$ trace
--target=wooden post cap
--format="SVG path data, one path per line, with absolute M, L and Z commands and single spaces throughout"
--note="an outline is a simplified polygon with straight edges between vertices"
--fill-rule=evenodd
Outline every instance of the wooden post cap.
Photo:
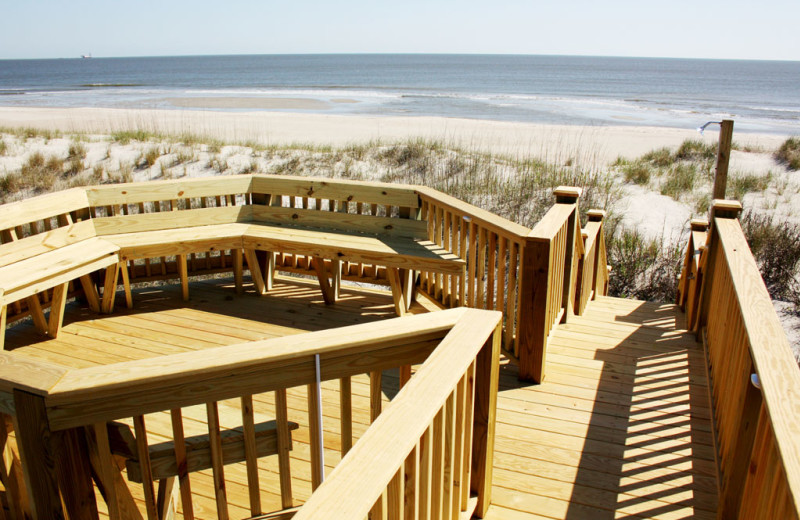
M 575 203 L 580 197 L 582 192 L 581 188 L 576 187 L 564 186 L 559 186 L 553 192 L 556 198 L 556 203 Z
M 587 215 L 588 221 L 603 221 L 607 213 L 603 210 L 597 209 L 592 209 L 587 211 Z
M 706 219 L 692 219 L 690 222 L 690 229 L 693 231 L 706 231 L 709 226 L 709 221 Z
M 725 218 L 734 219 L 738 217 L 742 210 L 742 206 L 740 202 L 735 200 L 728 200 L 714 199 L 712 202 L 710 221 L 716 218 Z

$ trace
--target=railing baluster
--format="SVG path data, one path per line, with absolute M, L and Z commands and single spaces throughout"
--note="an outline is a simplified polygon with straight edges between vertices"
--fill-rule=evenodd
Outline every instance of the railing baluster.
M 496 263 L 497 257 L 497 236 L 494 232 L 488 231 L 488 268 L 487 279 L 486 302 L 485 308 L 491 310 L 495 309 L 495 287 L 497 267 Z
M 446 410 L 444 420 L 443 479 L 442 498 L 442 520 L 459 520 L 452 517 L 455 490 L 454 482 L 456 478 L 455 468 L 456 448 L 455 450 L 456 436 L 456 406 L 457 402 L 455 393 L 451 393 L 446 402 Z
M 419 505 L 418 501 L 419 493 L 419 466 L 420 442 L 418 441 L 415 447 L 407 457 L 404 466 L 405 475 L 403 499 L 404 503 L 404 520 L 419 520 Z
M 175 457 L 178 470 L 178 478 L 184 520 L 193 520 L 194 514 L 191 487 L 190 480 L 187 468 L 187 455 L 184 431 L 181 408 L 171 409 L 171 419 Z
M 431 514 L 433 487 L 433 482 L 432 478 L 433 470 L 433 424 L 431 424 L 423 434 L 419 442 L 419 461 L 418 510 L 420 519 L 429 519 Z
M 485 280 L 486 274 L 487 248 L 486 231 L 483 227 L 478 227 L 477 230 L 478 235 L 477 240 L 477 251 L 478 255 L 477 262 L 477 274 L 476 278 L 477 282 L 477 298 L 475 303 L 475 307 L 481 309 L 486 309 L 486 282 Z
M 464 448 L 465 429 L 464 426 L 466 403 L 466 380 L 467 376 L 466 374 L 460 379 L 454 395 L 455 399 L 455 414 L 454 445 L 453 473 L 452 476 L 453 483 L 452 504 L 452 518 L 457 520 L 461 508 L 462 488 L 464 484 L 463 478 Z
M 464 446 L 462 464 L 461 510 L 466 510 L 468 505 L 471 489 L 470 489 L 472 466 L 473 430 L 473 422 L 475 402 L 475 386 L 476 362 L 473 361 L 465 375 L 465 392 L 466 406 L 464 416 Z
M 104 492 L 110 520 L 122 520 L 119 501 L 117 494 L 117 489 L 114 480 L 114 473 L 115 469 L 110 448 L 107 426 L 105 422 L 92 424 L 90 437 L 94 442 L 94 448 L 97 458 L 97 462 L 94 469 L 97 473 L 97 477 L 101 484 Z M 188 519 L 192 517 L 184 517 Z
M 404 488 L 405 480 L 404 467 L 400 467 L 388 486 L 387 495 L 387 520 L 404 520 L 405 516 L 404 507 L 405 507 L 404 496 Z
M 212 470 L 214 484 L 216 503 L 217 515 L 220 520 L 227 520 L 228 516 L 227 495 L 225 483 L 223 454 L 222 449 L 218 404 L 215 400 L 206 404 L 210 450 L 211 454 Z
M 279 389 L 275 391 L 275 409 L 277 429 L 278 455 L 279 473 L 281 500 L 283 509 L 293 507 L 293 496 L 291 478 L 290 458 L 291 442 L 290 431 L 288 421 L 288 409 L 286 389 Z
M 241 397 L 241 406 L 245 453 L 247 477 L 249 499 L 251 515 L 256 516 L 261 514 L 261 503 L 259 479 L 256 442 L 253 400 L 252 395 L 246 395 Z
M 382 373 L 379 371 L 375 371 L 369 373 L 370 387 L 370 423 L 374 422 L 380 414 L 382 409 Z
M 477 239 L 478 227 L 474 222 L 470 222 L 469 227 L 468 268 L 467 266 L 468 277 L 467 306 L 472 307 L 476 307 L 476 285 L 480 282 L 476 274 L 477 248 Z
M 340 379 L 340 420 L 341 442 L 341 455 L 345 456 L 352 446 L 353 437 L 352 430 L 352 408 L 351 381 L 351 377 L 344 377 Z
M 158 516 L 152 469 L 150 460 L 148 440 L 144 417 L 140 415 L 133 418 L 138 456 L 142 478 L 142 483 L 146 509 L 148 520 L 159 520 Z
M 445 434 L 444 430 L 447 401 L 442 408 L 437 414 L 433 422 L 432 451 L 432 472 L 431 474 L 432 484 L 430 518 L 433 520 L 442 520 L 444 485 L 445 457 Z

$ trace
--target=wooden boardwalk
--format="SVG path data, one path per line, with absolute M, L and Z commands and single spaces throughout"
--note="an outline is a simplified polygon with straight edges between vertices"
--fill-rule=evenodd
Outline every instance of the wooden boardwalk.
M 683 316 L 674 306 L 606 298 L 591 303 L 586 314 L 558 327 L 548 345 L 546 383 L 536 386 L 518 382 L 514 363 L 504 360 L 501 372 L 492 505 L 488 519 L 710 518 L 715 516 L 717 485 L 702 349 L 683 328 Z M 111 316 L 97 316 L 76 304 L 68 305 L 64 327 L 57 340 L 43 341 L 30 324 L 21 324 L 9 329 L 5 347 L 32 357 L 77 368 L 291 334 L 394 317 L 393 301 L 389 292 L 344 288 L 341 301 L 332 307 L 324 305 L 316 281 L 279 278 L 274 291 L 259 299 L 248 285 L 245 294 L 236 296 L 231 279 L 191 283 L 191 301 L 183 303 L 178 286 L 136 290 L 134 311 L 119 309 Z M 294 433 L 292 457 L 292 485 L 297 503 L 310 496 L 309 444 L 305 388 L 289 390 L 289 419 L 301 425 Z M 338 384 L 323 384 L 325 463 L 329 470 L 340 460 Z M 243 464 L 226 467 L 226 473 L 234 482 L 228 488 L 231 518 L 248 517 L 247 475 Z M 353 380 L 354 435 L 358 438 L 369 425 L 369 380 L 364 376 Z M 275 457 L 260 460 L 264 510 L 281 509 Z M 193 490 L 198 497 L 215 495 L 210 471 L 192 475 Z M 202 407 L 185 410 L 187 435 L 206 431 Z M 221 403 L 222 424 L 241 425 L 238 400 Z M 273 396 L 256 396 L 256 418 L 273 416 Z M 382 380 L 386 403 L 398 390 L 397 371 L 387 371 Z M 148 416 L 148 426 L 168 437 L 168 414 Z M 198 499 L 196 513 L 199 518 L 216 518 L 213 504 Z M 414 304 L 412 313 L 436 310 L 433 305 Z M 141 486 L 130 485 L 135 496 L 141 496 Z

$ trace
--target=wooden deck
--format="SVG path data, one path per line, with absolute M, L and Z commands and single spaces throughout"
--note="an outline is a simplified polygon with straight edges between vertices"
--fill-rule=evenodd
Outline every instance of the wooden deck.
M 717 485 L 702 348 L 683 329 L 683 315 L 673 306 L 607 298 L 592 302 L 585 314 L 556 329 L 548 345 L 546 383 L 536 386 L 518 382 L 515 364 L 504 359 L 501 373 L 491 519 L 573 518 L 708 518 L 715 516 Z M 119 309 L 111 316 L 97 316 L 76 303 L 68 304 L 64 327 L 58 339 L 43 341 L 30 324 L 22 323 L 9 329 L 5 347 L 35 358 L 76 368 L 236 343 L 394 317 L 393 302 L 390 293 L 345 287 L 336 306 L 325 306 L 316 281 L 278 278 L 274 292 L 260 299 L 247 284 L 245 294 L 235 295 L 232 279 L 192 282 L 190 302 L 182 302 L 179 285 L 136 290 L 134 311 Z M 305 388 L 289 390 L 289 420 L 298 422 L 292 454 L 292 484 L 297 503 L 310 496 L 309 444 Z M 323 384 L 325 460 L 328 471 L 340 461 L 338 384 Z M 225 468 L 233 483 L 228 489 L 231 518 L 248 517 L 247 472 L 243 463 Z M 369 380 L 364 376 L 353 380 L 354 435 L 358 438 L 369 425 Z M 281 508 L 275 457 L 259 460 L 264 510 Z M 191 477 L 196 496 L 215 496 L 210 470 Z M 205 412 L 185 409 L 187 435 L 205 432 Z M 242 424 L 237 400 L 221 403 L 222 426 Z M 148 416 L 148 425 L 167 439 L 170 428 L 167 414 Z M 256 396 L 256 416 L 272 417 L 274 402 L 271 395 Z M 383 393 L 386 402 L 398 391 L 397 371 L 383 374 Z M 196 499 L 198 518 L 216 518 L 214 507 Z M 435 305 L 414 304 L 412 313 L 434 311 Z M 141 496 L 141 485 L 130 485 L 135 496 Z

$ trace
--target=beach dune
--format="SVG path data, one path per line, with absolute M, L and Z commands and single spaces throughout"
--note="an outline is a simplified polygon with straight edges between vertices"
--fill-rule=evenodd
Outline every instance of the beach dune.
M 717 135 L 713 127 L 702 136 L 693 129 L 634 126 L 585 126 L 557 125 L 436 117 L 391 117 L 256 111 L 170 110 L 92 108 L 58 108 L 0 107 L 0 127 L 31 127 L 68 132 L 106 133 L 134 129 L 167 134 L 195 134 L 228 141 L 251 141 L 266 145 L 276 145 L 297 143 L 338 146 L 377 140 L 389 142 L 414 138 L 433 139 L 464 148 L 517 157 L 537 157 L 553 161 L 570 160 L 588 160 L 602 164 L 614 161 L 618 156 L 633 158 L 660 147 L 678 145 L 686 139 L 702 139 L 708 142 L 716 141 Z M 741 145 L 757 146 L 769 149 L 779 146 L 786 136 L 735 132 L 734 139 Z M 247 108 L 248 102 L 237 98 L 225 102 Z

